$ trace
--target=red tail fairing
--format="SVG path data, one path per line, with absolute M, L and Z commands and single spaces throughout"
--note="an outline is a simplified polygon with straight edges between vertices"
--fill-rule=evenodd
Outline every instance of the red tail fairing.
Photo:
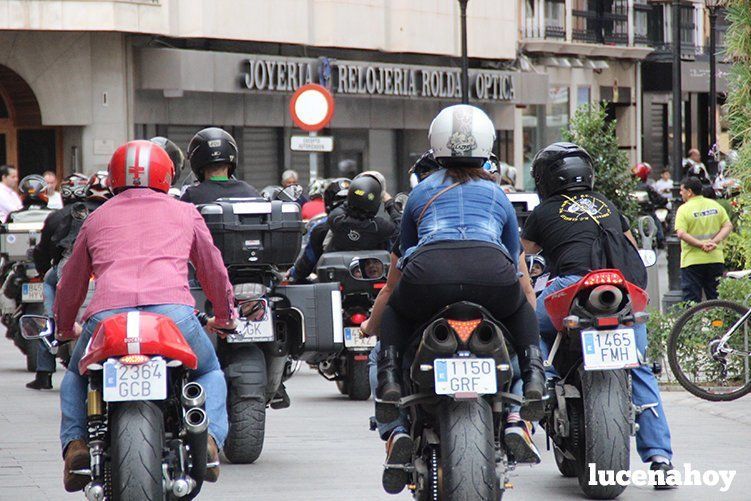
M 197 358 L 173 321 L 168 317 L 152 313 L 134 311 L 115 315 L 106 319 L 99 324 L 90 341 L 86 351 L 79 364 L 79 374 L 87 374 L 89 364 L 102 362 L 108 358 L 135 354 L 152 355 L 160 355 L 167 359 L 179 360 L 185 366 L 194 370 L 197 366 Z
M 648 294 L 642 289 L 627 281 L 621 272 L 615 269 L 605 269 L 591 272 L 576 283 L 550 295 L 545 300 L 545 306 L 553 324 L 558 332 L 563 330 L 563 319 L 569 314 L 573 300 L 583 290 L 602 285 L 613 285 L 625 290 L 631 301 L 633 313 L 641 312 L 645 310 L 649 300 Z

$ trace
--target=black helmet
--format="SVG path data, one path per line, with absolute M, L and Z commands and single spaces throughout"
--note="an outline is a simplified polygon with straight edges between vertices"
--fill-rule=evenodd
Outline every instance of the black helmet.
M 380 183 L 374 178 L 369 176 L 363 176 L 354 179 L 349 187 L 347 198 L 348 209 L 357 213 L 370 217 L 374 216 L 378 211 L 381 203 L 382 187 Z
M 213 164 L 227 164 L 230 166 L 229 171 L 229 176 L 232 176 L 237 166 L 238 154 L 238 148 L 235 140 L 230 134 L 220 128 L 212 127 L 208 127 L 198 132 L 191 140 L 189 144 L 187 156 L 193 172 L 199 181 L 204 181 L 204 168 Z
M 592 158 L 584 149 L 572 143 L 566 142 L 557 142 L 548 146 L 537 153 L 532 163 L 532 176 L 541 199 L 566 191 L 592 190 L 594 183 L 594 170 Z
M 159 136 L 150 138 L 150 142 L 155 143 L 166 151 L 173 163 L 175 170 L 174 180 L 177 181 L 180 177 L 181 172 L 184 166 L 185 158 L 181 149 L 172 141 L 165 137 Z
M 24 207 L 28 207 L 31 205 L 47 205 L 48 199 L 47 184 L 42 176 L 35 174 L 24 177 L 19 184 L 19 189 Z
M 346 159 L 339 161 L 337 166 L 339 175 L 345 178 L 353 178 L 357 175 L 358 171 L 357 166 L 357 162 L 352 159 Z
M 109 185 L 109 172 L 106 170 L 100 170 L 93 174 L 89 179 L 86 190 L 86 199 L 92 201 L 99 202 L 103 202 L 114 196 Z
M 415 184 L 423 180 L 432 173 L 441 168 L 440 166 L 434 157 L 432 149 L 429 149 L 416 161 L 409 171 L 410 175 L 415 175 L 416 177 Z
M 346 178 L 337 178 L 332 180 L 325 188 L 323 196 L 326 214 L 340 205 L 347 199 L 347 191 L 351 185 L 351 180 Z

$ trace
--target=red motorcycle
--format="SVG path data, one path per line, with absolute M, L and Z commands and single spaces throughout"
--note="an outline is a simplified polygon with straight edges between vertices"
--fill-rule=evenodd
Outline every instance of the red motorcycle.
M 207 439 L 208 419 L 204 407 L 206 394 L 200 384 L 188 381 L 188 371 L 197 367 L 197 358 L 177 327 L 170 318 L 152 313 L 134 311 L 111 316 L 98 325 L 78 366 L 79 373 L 88 377 L 87 412 L 88 445 L 91 453 L 90 468 L 73 472 L 91 478 L 84 491 L 88 500 L 193 499 L 200 491 L 207 468 Z M 54 321 L 43 316 L 27 315 L 21 318 L 21 330 L 25 339 L 37 339 L 54 333 Z
M 549 381 L 546 414 L 543 422 L 547 434 L 553 441 L 556 463 L 562 476 L 578 478 L 580 487 L 586 496 L 595 499 L 614 499 L 626 488 L 619 485 L 602 485 L 590 481 L 591 463 L 598 470 L 629 471 L 630 439 L 636 430 L 636 408 L 632 405 L 630 369 L 642 364 L 637 348 L 634 325 L 649 320 L 645 311 L 648 301 L 648 293 L 626 280 L 619 270 L 605 269 L 591 272 L 576 283 L 549 295 L 545 300 L 545 306 L 558 333 L 548 357 L 559 376 Z

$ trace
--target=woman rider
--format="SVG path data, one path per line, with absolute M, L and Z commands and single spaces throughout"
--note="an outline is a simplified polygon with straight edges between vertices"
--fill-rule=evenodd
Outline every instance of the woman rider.
M 460 301 L 469 301 L 483 306 L 509 330 L 511 343 L 519 358 L 526 403 L 521 412 L 523 420 L 539 420 L 543 413 L 544 374 L 539 346 L 539 333 L 534 310 L 525 297 L 517 271 L 517 261 L 520 251 L 518 225 L 514 210 L 503 191 L 483 168 L 490 155 L 495 138 L 495 127 L 484 112 L 467 104 L 447 107 L 434 119 L 429 132 L 430 145 L 441 168 L 415 187 L 404 209 L 400 239 L 403 258 L 399 261 L 402 275 L 384 310 L 380 328 L 381 353 L 378 360 L 378 384 L 375 397 L 382 402 L 396 402 L 401 396 L 401 354 L 414 338 L 416 329 L 445 306 Z

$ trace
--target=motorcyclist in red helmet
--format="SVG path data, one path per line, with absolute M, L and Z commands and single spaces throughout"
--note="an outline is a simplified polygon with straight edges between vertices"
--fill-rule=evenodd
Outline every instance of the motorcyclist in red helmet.
M 175 173 L 173 162 L 161 147 L 148 141 L 132 141 L 116 149 L 109 164 L 109 186 L 115 195 L 88 217 L 80 230 L 71 255 L 64 268 L 59 282 L 54 309 L 58 334 L 64 337 L 72 334 L 77 313 L 86 295 L 90 276 L 96 276 L 96 291 L 82 318 L 85 322 L 61 386 L 61 439 L 65 458 L 64 481 L 66 490 L 72 492 L 84 488 L 89 478 L 69 472 L 89 467 L 89 452 L 84 439 L 87 435 L 85 406 L 87 382 L 78 372 L 78 364 L 96 326 L 107 317 L 127 311 L 153 312 L 171 317 L 198 358 L 198 368 L 191 374 L 206 390 L 206 410 L 210 420 L 208 452 L 210 462 L 218 461 L 218 448 L 222 445 L 228 429 L 225 380 L 212 345 L 194 314 L 194 300 L 190 294 L 187 279 L 188 261 L 192 262 L 203 289 L 214 307 L 216 316 L 209 321 L 209 329 L 231 329 L 235 327 L 234 297 L 221 256 L 202 217 L 193 205 L 183 203 L 167 195 Z M 207 469 L 206 481 L 215 481 L 219 473 L 217 467 Z

